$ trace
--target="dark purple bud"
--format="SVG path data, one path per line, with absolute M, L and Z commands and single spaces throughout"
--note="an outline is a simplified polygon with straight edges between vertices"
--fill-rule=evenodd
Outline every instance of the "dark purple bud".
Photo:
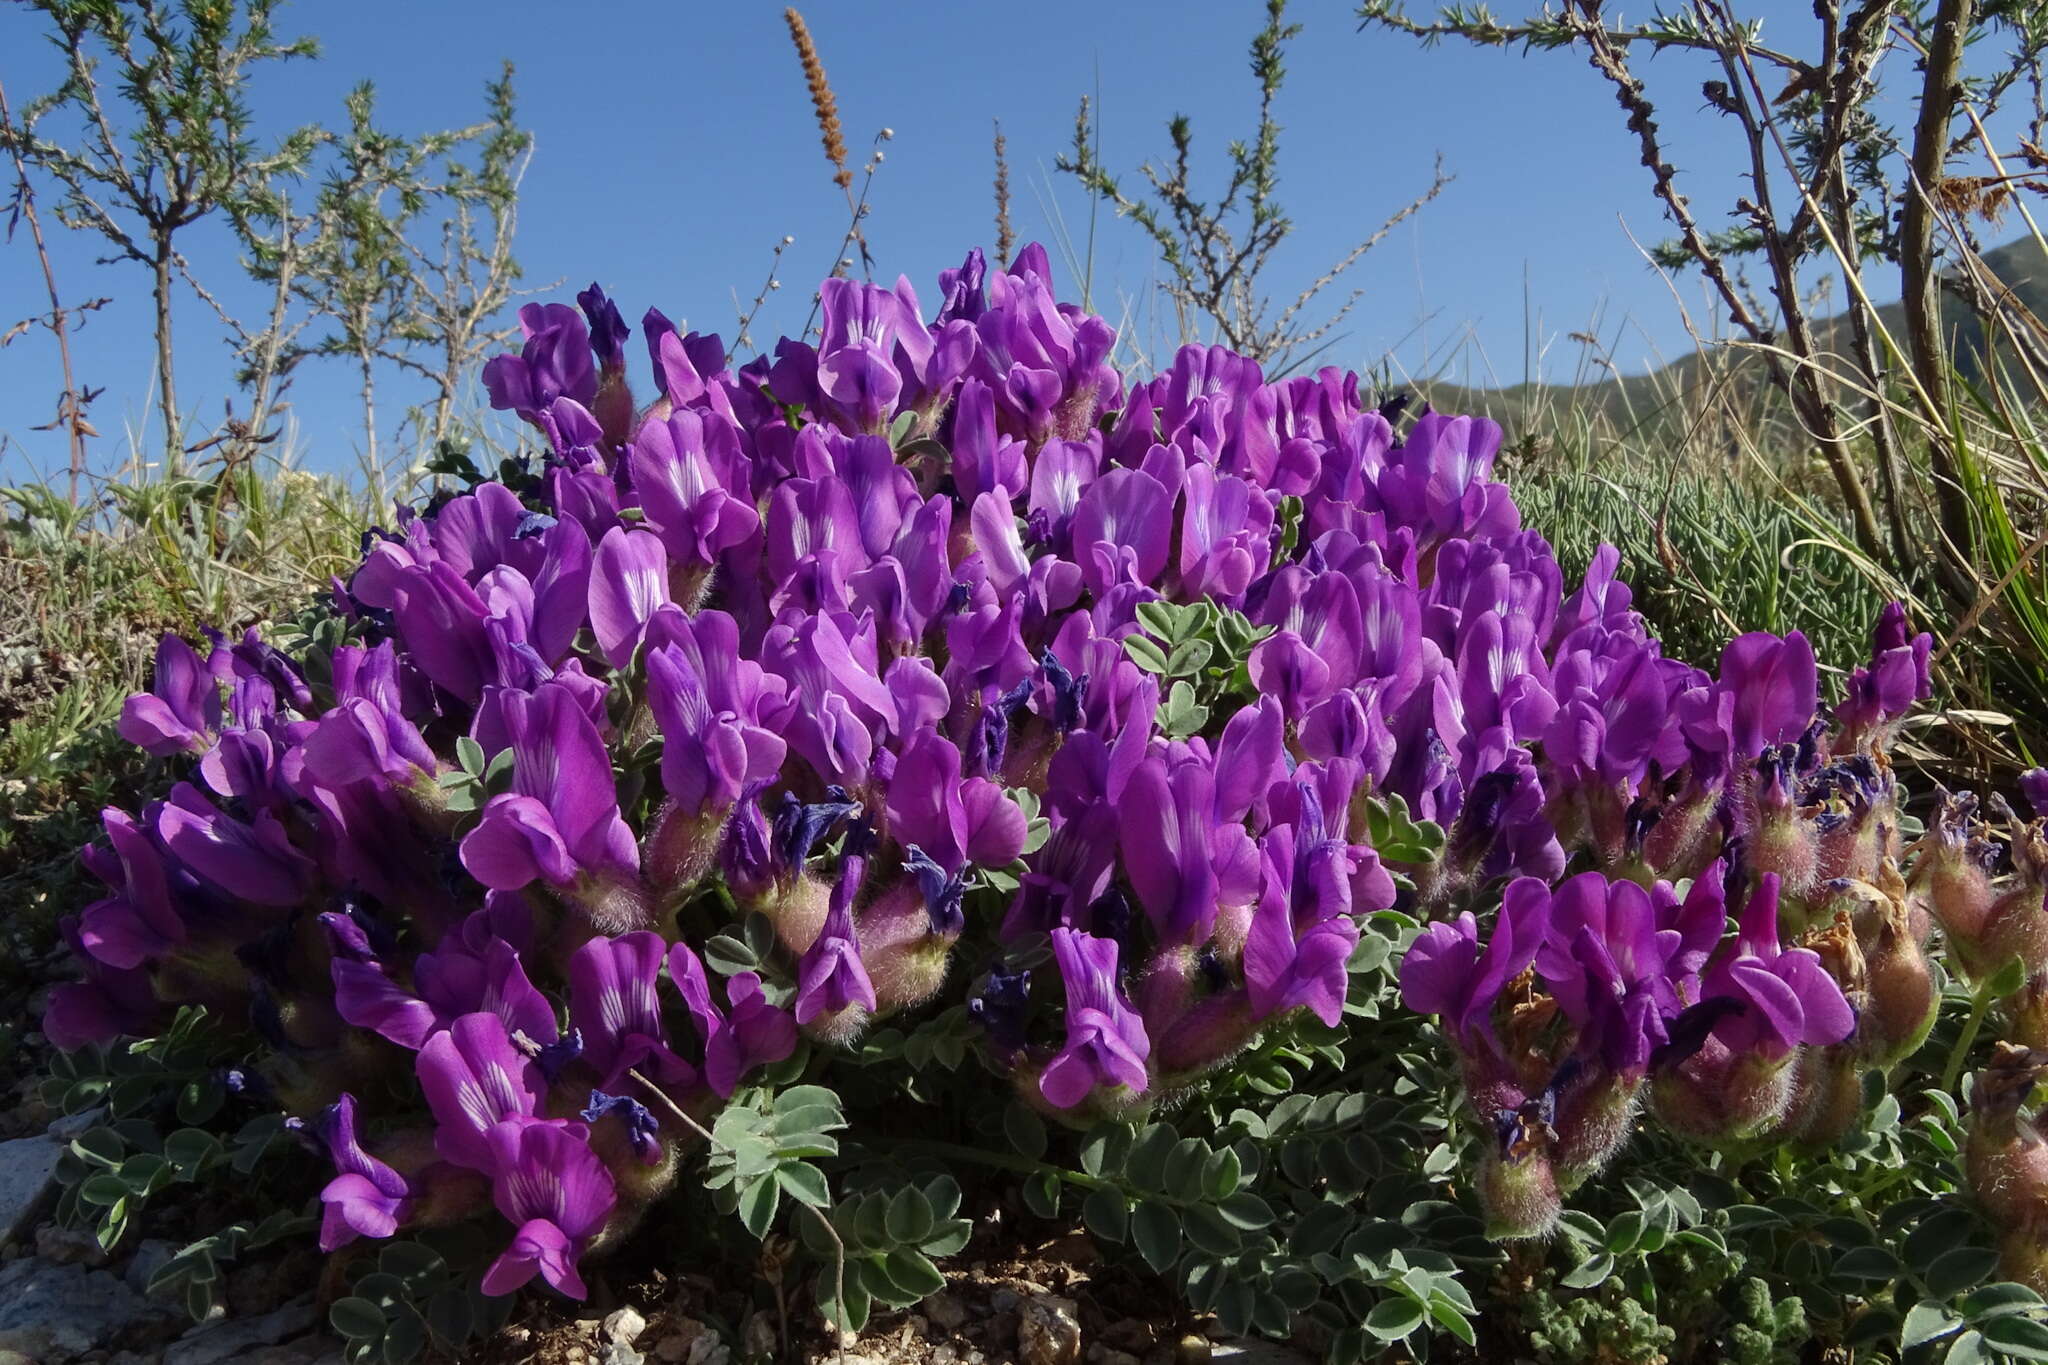
M 1020 1050 L 1025 1046 L 1025 1021 L 1029 1007 L 1030 970 L 1006 971 L 999 966 L 991 970 L 983 991 L 968 1001 L 969 1016 L 979 1025 L 998 1048 L 1012 1052 Z
M 646 1164 L 656 1164 L 661 1158 L 660 1125 L 651 1112 L 637 1100 L 625 1095 L 611 1095 L 592 1089 L 588 1103 L 578 1114 L 587 1123 L 596 1124 L 609 1117 L 616 1117 L 625 1124 L 630 1150 Z
M 963 877 L 958 872 L 950 872 L 931 858 L 913 843 L 905 849 L 904 868 L 915 877 L 924 899 L 932 934 L 944 936 L 957 936 L 966 925 L 962 903 L 965 887 Z
M 788 876 L 800 873 L 815 844 L 827 836 L 838 822 L 860 814 L 861 804 L 851 800 L 843 787 L 828 787 L 825 801 L 805 804 L 792 793 L 785 792 L 773 820 L 772 847 Z

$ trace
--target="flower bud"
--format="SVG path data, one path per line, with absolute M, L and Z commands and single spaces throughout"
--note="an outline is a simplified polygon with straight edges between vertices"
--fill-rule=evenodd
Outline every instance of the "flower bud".
M 1553 1134 L 1540 1115 L 1540 1101 L 1529 1101 L 1517 1110 L 1501 1114 L 1496 1125 L 1496 1141 L 1485 1144 L 1477 1179 L 1477 1191 L 1487 1217 L 1487 1236 L 1501 1240 L 1546 1237 L 1554 1228 L 1563 1206 L 1550 1152 Z
M 1964 1169 L 1972 1192 L 1993 1222 L 2008 1230 L 2035 1223 L 2048 1195 L 2048 1143 L 2035 1120 L 2023 1120 L 2020 1111 L 2048 1068 L 2048 1054 L 2000 1042 L 1988 1066 L 1976 1078 L 1965 1146 Z
M 1210 1070 L 1241 1052 L 1258 1030 L 1245 991 L 1233 990 L 1208 996 L 1181 1015 L 1168 1029 L 1155 1032 L 1154 1058 L 1158 1072 L 1166 1076 L 1189 1076 Z
M 1790 1095 L 1784 1116 L 1772 1136 L 1779 1142 L 1792 1142 L 1805 1151 L 1816 1152 L 1831 1148 L 1855 1126 L 1861 1112 L 1863 1067 L 1856 1043 L 1800 1049 L 1791 1065 Z
M 1994 898 L 1989 872 L 1997 854 L 1976 817 L 1977 801 L 1972 793 L 1942 794 L 1936 816 L 1926 835 L 1915 845 L 1906 895 L 1909 913 L 1924 913 L 1940 924 L 1967 966 L 1972 956 L 1970 949 L 1981 938 Z
M 1555 1139 L 1553 1160 L 1560 1189 L 1568 1193 L 1589 1177 L 1598 1173 L 1627 1141 L 1637 1111 L 1641 1088 L 1640 1083 L 1608 1071 L 1563 1087 L 1556 1100 L 1554 1125 Z
M 920 887 L 906 876 L 862 910 L 859 920 L 859 938 L 863 961 L 875 991 L 877 1012 L 886 1014 L 918 1005 L 933 997 L 944 982 L 953 945 L 959 935 L 935 932 Z
M 1797 897 L 1814 883 L 1818 867 L 1815 829 L 1794 798 L 1799 746 L 1787 744 L 1764 749 L 1743 794 L 1743 827 L 1747 857 L 1756 874 L 1778 874 L 1785 893 Z
M 642 859 L 646 879 L 656 899 L 659 917 L 665 919 L 674 913 L 713 866 L 729 812 L 720 810 L 689 814 L 671 801 L 665 806 L 643 848 Z
M 1728 1147 L 1745 1143 L 1776 1125 L 1785 1113 L 1792 1095 L 1792 1069 L 1784 1059 L 1772 1060 L 1754 1051 L 1732 1052 L 1718 1038 L 1710 1037 L 1692 1057 L 1654 1077 L 1651 1102 L 1659 1119 L 1676 1134 L 1711 1147 Z

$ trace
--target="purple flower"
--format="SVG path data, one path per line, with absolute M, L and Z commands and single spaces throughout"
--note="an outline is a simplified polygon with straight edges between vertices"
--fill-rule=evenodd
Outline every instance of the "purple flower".
M 1730 949 L 1709 967 L 1701 981 L 1704 1001 L 1728 1000 L 1741 1007 L 1721 1017 L 1712 1031 L 1735 1054 L 1753 1050 L 1767 1060 L 1783 1059 L 1795 1046 L 1841 1043 L 1855 1031 L 1855 1014 L 1816 953 L 1806 948 L 1781 948 L 1778 935 L 1779 881 L 1774 874 L 1764 874 L 1738 917 L 1738 933 Z
M 1117 942 L 1061 927 L 1052 931 L 1053 948 L 1067 996 L 1066 1040 L 1060 1051 L 1046 1064 L 1038 1082 L 1045 1101 L 1060 1109 L 1075 1109 L 1099 1089 L 1143 1093 L 1148 1085 L 1146 1062 L 1151 1046 L 1143 1021 L 1124 998 L 1118 979 L 1119 953 Z
M 765 705 L 774 697 L 758 664 L 740 657 L 736 627 L 724 613 L 706 612 L 687 622 L 677 613 L 662 613 L 655 634 L 667 642 L 650 650 L 646 658 L 648 703 L 664 736 L 661 766 L 664 787 L 680 809 L 691 814 L 730 808 L 745 790 L 771 781 L 783 767 L 787 747 L 781 737 L 760 724 Z
M 489 1137 L 494 1171 L 493 1196 L 497 1208 L 516 1228 L 511 1245 L 492 1262 L 481 1282 L 483 1293 L 502 1296 L 514 1291 L 538 1275 L 551 1287 L 573 1298 L 583 1298 L 587 1291 L 575 1265 L 584 1247 L 603 1226 L 618 1200 L 612 1177 L 578 1132 L 553 1123 L 513 1120 L 495 1126 Z
M 317 1135 L 327 1147 L 338 1173 L 322 1190 L 323 1218 L 319 1242 L 322 1252 L 332 1252 L 360 1237 L 381 1239 L 393 1236 L 407 1209 L 412 1194 L 407 1182 L 393 1167 L 364 1151 L 356 1135 L 356 1103 L 353 1096 L 345 1093 L 322 1113 L 315 1126 Z
M 502 698 L 514 758 L 512 790 L 490 798 L 479 823 L 461 842 L 462 865 L 483 884 L 496 890 L 515 891 L 539 880 L 565 890 L 586 881 L 617 882 L 637 878 L 638 855 L 631 831 L 620 816 L 609 757 L 599 732 L 568 689 L 547 684 L 534 693 L 506 692 Z
M 1074 559 L 1081 565 L 1083 581 L 1090 590 L 1100 595 L 1117 583 L 1151 584 L 1167 564 L 1172 528 L 1172 498 L 1157 478 L 1138 470 L 1113 469 L 1091 483 L 1074 509 L 1072 528 Z
M 738 973 L 726 979 L 727 1010 L 721 1011 L 712 999 L 708 978 L 698 956 L 685 944 L 679 942 L 670 948 L 667 961 L 671 978 L 688 1007 L 705 1048 L 705 1080 L 718 1095 L 729 1096 L 743 1077 L 756 1067 L 782 1061 L 794 1052 L 798 1034 L 797 1025 L 790 1013 L 771 1004 L 764 995 L 758 975 L 751 972 Z
M 151 691 L 131 695 L 124 703 L 117 727 L 121 737 L 157 757 L 204 750 L 222 726 L 220 675 L 181 638 L 167 633 L 158 643 Z
M 1762 632 L 1745 634 L 1723 649 L 1717 695 L 1727 720 L 1732 754 L 1737 759 L 1755 758 L 1765 747 L 1799 740 L 1811 722 L 1817 703 L 1817 667 L 1810 643 L 1796 630 L 1781 638 Z
M 709 419 L 688 409 L 678 409 L 665 420 L 645 421 L 635 438 L 631 467 L 634 486 L 651 527 L 671 559 L 680 565 L 710 566 L 722 552 L 753 537 L 761 522 L 749 496 L 726 488 L 707 448 L 708 431 L 730 432 L 715 415 Z M 735 439 L 733 457 L 739 456 Z
M 800 960 L 794 1014 L 798 1025 L 808 1025 L 821 1018 L 829 1022 L 850 1018 L 856 1023 L 877 1005 L 874 990 L 861 959 L 852 916 L 852 903 L 865 871 L 864 858 L 845 857 L 832 891 L 828 910 L 821 933 Z
M 670 600 L 668 553 L 661 539 L 652 532 L 615 527 L 606 533 L 597 548 L 588 583 L 590 623 L 603 657 L 614 669 L 622 667 L 632 656 L 650 619 Z
M 1470 912 L 1461 913 L 1455 922 L 1431 922 L 1408 948 L 1399 972 L 1403 1005 L 1414 1012 L 1439 1016 L 1459 1048 L 1472 1055 L 1496 1046 L 1491 1019 L 1504 988 L 1532 964 L 1546 937 L 1550 915 L 1550 895 L 1542 881 L 1527 877 L 1508 886 L 1493 933 L 1482 953 L 1476 921 Z
M 437 1124 L 435 1149 L 446 1161 L 488 1174 L 495 1170 L 489 1135 L 498 1122 L 537 1115 L 548 1089 L 537 1064 L 515 1046 L 503 1020 L 493 1013 L 471 1013 L 456 1019 L 444 1030 L 425 1041 L 416 1061 L 419 1084 Z
M 486 364 L 482 375 L 493 408 L 516 410 L 526 421 L 539 425 L 541 412 L 562 396 L 587 406 L 597 393 L 597 376 L 588 328 L 579 312 L 566 304 L 524 304 L 518 314 L 525 340 L 519 356 L 499 356 Z
M 1911 637 L 1903 605 L 1895 601 L 1885 604 L 1874 632 L 1873 656 L 1867 666 L 1853 669 L 1846 683 L 1843 700 L 1835 709 L 1834 718 L 1844 734 L 1843 744 L 1853 747 L 1866 736 L 1884 737 L 1895 722 L 1932 694 L 1931 665 L 1932 635 L 1924 633 Z
M 575 952 L 569 962 L 570 1020 L 584 1040 L 582 1056 L 599 1077 L 599 1087 L 609 1092 L 619 1089 L 629 1070 L 638 1070 L 662 1087 L 686 1088 L 695 1083 L 696 1071 L 669 1047 L 656 988 L 666 949 L 659 935 L 642 930 L 612 938 L 596 937 Z

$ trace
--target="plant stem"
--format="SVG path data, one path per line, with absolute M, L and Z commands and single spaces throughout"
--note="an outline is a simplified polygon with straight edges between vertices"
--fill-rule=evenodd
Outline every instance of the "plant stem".
M 1978 1034 L 1992 998 L 1988 983 L 1979 985 L 1973 996 L 1971 1011 L 1963 1029 L 1951 1051 L 1943 1071 L 1941 1086 L 1944 1091 L 1953 1093 L 1966 1057 Z
M 844 1294 L 845 1248 L 843 1240 L 823 1212 L 802 1201 L 792 1201 L 812 1214 L 835 1248 L 834 1277 L 835 1304 L 839 1313 L 839 1321 L 833 1334 L 836 1358 L 843 1365 L 844 1359 L 845 1337 L 849 1328 Z M 635 1068 L 629 1068 L 627 1074 L 668 1113 L 702 1137 L 709 1146 L 723 1146 L 704 1125 L 680 1106 L 665 1092 Z

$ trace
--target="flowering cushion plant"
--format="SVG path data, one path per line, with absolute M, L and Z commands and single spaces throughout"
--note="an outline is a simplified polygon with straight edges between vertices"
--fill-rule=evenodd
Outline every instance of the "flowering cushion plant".
M 1496 1236 L 1548 1231 L 1570 1190 L 1612 1158 L 1646 1108 L 1673 1132 L 1734 1152 L 1840 1135 L 1861 1074 L 1918 1046 L 1937 1001 L 1923 945 L 1938 920 L 1981 974 L 2048 959 L 2039 871 L 1994 886 L 1965 810 L 1943 816 L 1908 879 L 1889 735 L 1928 690 L 1929 642 L 1889 611 L 1830 718 L 1804 638 L 1742 635 L 1710 674 L 1661 655 L 1606 550 L 1572 583 L 1490 470 L 1501 433 L 1491 422 L 1375 404 L 1337 370 L 1268 382 L 1247 358 L 1192 345 L 1147 381 L 1118 373 L 1109 325 L 1057 300 L 1043 250 L 991 272 L 978 252 L 944 274 L 930 315 L 911 287 L 825 281 L 820 334 L 734 369 L 718 340 L 643 318 L 652 388 L 633 393 L 624 320 L 601 291 L 522 310 L 525 344 L 485 370 L 490 397 L 538 430 L 540 467 L 435 499 L 371 534 L 304 645 L 165 639 L 152 691 L 130 699 L 119 726 L 179 779 L 139 813 L 110 810 L 88 861 L 108 893 L 64 925 L 84 973 L 51 994 L 43 1030 L 62 1049 L 160 1033 L 179 1006 L 248 1025 L 253 1061 L 235 1073 L 327 1155 L 321 1247 L 472 1219 L 497 1220 L 487 1293 L 538 1282 L 580 1297 L 582 1258 L 618 1240 L 691 1166 L 721 1108 L 748 1085 L 821 1076 L 879 1022 L 964 1005 L 986 1068 L 1043 1116 L 1074 1127 L 1143 1117 L 1297 1019 L 1341 1026 L 1364 925 L 1400 932 L 1402 999 L 1442 1022 L 1478 1138 L 1478 1193 Z M 732 934 L 757 948 L 743 966 L 710 951 Z

